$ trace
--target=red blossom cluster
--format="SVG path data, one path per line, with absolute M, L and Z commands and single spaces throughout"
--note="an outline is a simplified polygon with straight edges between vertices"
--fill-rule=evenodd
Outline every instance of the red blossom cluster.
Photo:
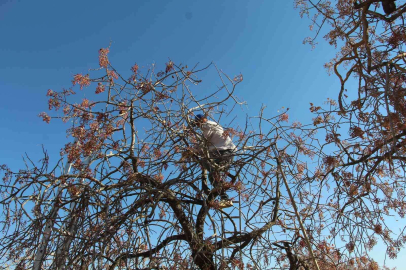
M 286 113 L 284 113 L 279 116 L 279 121 L 281 121 L 288 122 L 289 120 L 289 115 Z
M 137 74 L 139 68 L 138 64 L 134 64 L 134 66 L 132 66 L 131 71 L 135 74 Z
M 169 61 L 166 65 L 165 73 L 167 73 L 173 70 L 174 66 L 174 63 L 171 61 Z
M 101 48 L 99 51 L 99 63 L 100 67 L 104 68 L 108 68 L 107 67 L 109 64 L 108 56 L 107 56 L 109 52 L 109 48 Z
M 61 106 L 60 97 L 59 93 L 56 92 L 50 89 L 46 92 L 48 93 L 45 95 L 50 97 L 48 101 L 48 106 L 49 110 L 56 109 L 54 110 L 58 110 L 60 107 Z
M 49 125 L 51 118 L 46 112 L 41 112 L 39 115 L 39 117 L 42 117 L 44 122 L 48 123 Z
M 100 82 L 99 82 L 95 92 L 97 94 L 103 93 L 105 90 L 105 86 Z
M 111 70 L 108 70 L 107 73 L 111 82 L 112 81 L 115 79 L 117 80 L 118 79 L 118 75 L 115 71 Z
M 80 74 L 76 74 L 75 76 L 74 74 L 74 78 L 72 82 L 74 86 L 77 84 L 79 85 L 81 90 L 83 90 L 83 87 L 85 87 L 89 86 L 91 82 L 89 76 L 89 74 L 84 75 Z
M 353 138 L 358 137 L 362 139 L 364 139 L 364 133 L 365 133 L 360 127 L 356 126 L 352 126 L 350 129 L 350 136 Z
M 143 94 L 146 94 L 155 89 L 154 85 L 153 85 L 152 81 L 148 80 L 144 80 L 144 81 L 138 83 L 137 85 L 137 89 L 141 90 Z

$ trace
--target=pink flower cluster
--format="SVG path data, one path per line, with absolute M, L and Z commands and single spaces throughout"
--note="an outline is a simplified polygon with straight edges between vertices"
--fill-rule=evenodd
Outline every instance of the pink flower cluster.
M 105 86 L 101 83 L 99 81 L 97 88 L 96 86 L 96 90 L 95 93 L 98 94 L 99 94 L 105 91 Z
M 82 90 L 84 86 L 85 87 L 89 86 L 91 82 L 89 76 L 89 74 L 85 75 L 85 76 L 81 74 L 77 74 L 73 76 L 75 77 L 74 78 L 72 82 L 74 86 L 75 85 L 77 84 L 80 85 L 80 88 Z
M 41 112 L 38 116 L 43 118 L 43 121 L 47 123 L 50 123 L 51 118 L 47 113 L 43 112 Z
M 101 48 L 99 51 L 99 63 L 100 67 L 106 68 L 109 64 L 109 61 L 107 56 L 109 52 L 109 48 Z

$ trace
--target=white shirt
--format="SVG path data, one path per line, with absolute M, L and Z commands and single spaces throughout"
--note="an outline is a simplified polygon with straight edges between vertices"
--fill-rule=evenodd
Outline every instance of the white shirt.
M 201 125 L 201 129 L 203 134 L 204 139 L 208 141 L 209 147 L 209 151 L 216 150 L 235 150 L 236 148 L 231 139 L 229 136 L 223 136 L 224 131 L 222 127 L 217 123 L 212 121 L 207 120 L 207 122 L 206 122 Z

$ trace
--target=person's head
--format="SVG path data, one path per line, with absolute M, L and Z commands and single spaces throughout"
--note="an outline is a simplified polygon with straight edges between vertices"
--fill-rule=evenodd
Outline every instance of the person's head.
M 195 126 L 201 127 L 202 124 L 208 121 L 207 120 L 207 119 L 205 115 L 201 114 L 197 114 L 196 116 L 195 114 L 194 125 Z

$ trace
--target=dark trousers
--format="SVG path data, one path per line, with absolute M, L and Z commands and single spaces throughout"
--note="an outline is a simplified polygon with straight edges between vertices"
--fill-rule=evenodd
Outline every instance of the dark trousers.
M 233 161 L 234 157 L 234 150 L 228 149 L 224 150 L 214 150 L 209 152 L 210 160 L 203 160 L 202 165 L 209 173 L 208 177 L 212 186 L 216 189 L 220 191 L 220 197 L 224 200 L 228 200 L 228 196 L 226 195 L 226 191 L 223 187 L 222 181 L 225 181 L 221 178 L 220 180 L 221 172 L 227 173 L 229 168 Z M 217 166 L 224 167 L 220 170 L 216 170 L 213 164 L 216 164 Z

